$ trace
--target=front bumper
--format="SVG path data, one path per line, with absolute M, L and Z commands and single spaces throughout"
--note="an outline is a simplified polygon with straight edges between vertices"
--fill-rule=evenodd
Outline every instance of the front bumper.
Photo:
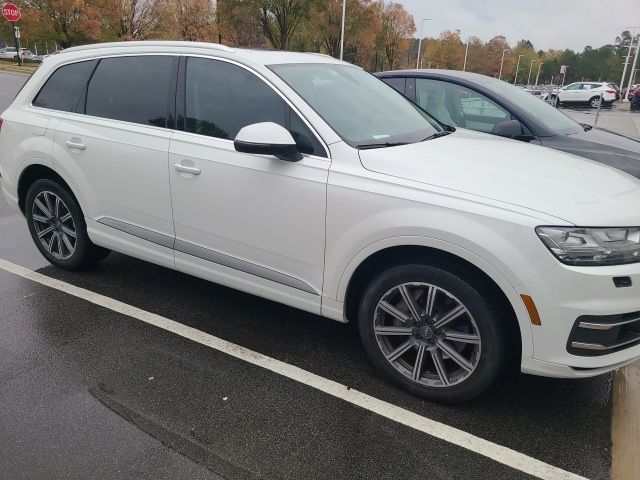
M 621 318 L 631 319 L 640 309 L 640 264 L 598 267 L 573 267 L 559 264 L 521 285 L 518 289 L 519 293 L 532 296 L 542 321 L 540 326 L 532 325 L 533 355 L 530 361 L 523 360 L 522 371 L 551 376 L 574 377 L 592 376 L 617 368 L 640 358 L 640 334 L 637 341 L 634 337 L 637 324 L 631 323 L 615 329 L 598 329 L 578 327 L 579 324 L 616 322 Z M 631 286 L 617 286 L 613 280 L 628 276 Z M 618 285 L 624 285 L 628 283 L 617 280 Z M 584 344 L 590 344 L 592 348 L 584 348 Z M 604 348 L 592 347 L 598 344 Z M 624 345 L 618 344 L 631 340 Z

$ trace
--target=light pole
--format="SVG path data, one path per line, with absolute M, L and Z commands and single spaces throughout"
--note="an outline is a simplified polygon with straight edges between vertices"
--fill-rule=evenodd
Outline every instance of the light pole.
M 466 71 L 467 59 L 468 55 L 469 43 L 469 39 L 468 37 L 466 44 L 465 55 L 464 60 L 463 71 Z
M 541 70 L 541 68 L 544 62 L 540 62 L 537 74 L 536 76 L 535 87 L 537 87 Z
M 418 54 L 416 64 L 416 69 L 420 69 L 420 59 L 421 49 L 423 34 L 423 29 L 424 23 L 425 21 L 429 21 L 432 19 L 428 18 L 423 18 L 421 22 L 420 34 L 418 50 Z
M 517 66 L 514 78 L 514 80 L 513 84 L 515 85 L 517 81 L 517 78 L 519 70 L 519 66 L 521 58 L 521 57 L 525 56 L 522 54 L 518 56 Z
M 509 49 L 504 49 L 502 53 L 502 58 L 500 68 L 499 77 L 498 77 L 501 81 L 502 70 L 503 72 L 503 66 L 504 62 L 505 54 Z
M 346 4 L 347 0 L 343 0 L 342 18 L 341 27 L 341 35 L 340 56 L 340 60 L 343 60 L 344 50 L 344 42 L 345 30 L 346 8 Z
M 637 42 L 636 52 L 634 57 L 634 61 L 631 70 L 628 83 L 624 101 L 628 103 L 628 99 L 630 87 L 633 81 L 633 79 L 638 60 L 638 55 L 640 51 L 640 35 L 638 35 L 636 44 Z
M 527 86 L 531 85 L 530 84 L 530 79 L 532 71 L 533 63 L 534 65 L 535 60 L 532 60 L 530 65 L 530 69 L 529 74 L 527 78 Z

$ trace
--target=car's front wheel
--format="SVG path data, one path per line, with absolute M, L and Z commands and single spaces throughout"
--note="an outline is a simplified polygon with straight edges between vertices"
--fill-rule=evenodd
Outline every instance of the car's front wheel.
M 497 311 L 478 290 L 472 281 L 462 274 L 449 272 L 435 266 L 411 264 L 392 268 L 379 275 L 366 290 L 359 307 L 359 328 L 364 347 L 375 366 L 390 380 L 416 395 L 439 402 L 456 403 L 468 400 L 484 392 L 499 375 L 505 359 L 505 336 Z
M 38 249 L 49 262 L 59 267 L 71 270 L 78 269 L 101 260 L 107 256 L 110 251 L 92 243 L 87 235 L 85 222 L 81 210 L 74 197 L 64 188 L 55 181 L 48 179 L 36 180 L 28 190 L 25 203 L 25 210 L 28 226 L 33 239 Z

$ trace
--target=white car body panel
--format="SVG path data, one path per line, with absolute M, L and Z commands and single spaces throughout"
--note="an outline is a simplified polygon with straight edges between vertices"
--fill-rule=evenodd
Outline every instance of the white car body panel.
M 305 101 L 267 67 L 274 63 L 340 63 L 326 56 L 283 52 L 233 50 L 225 47 L 181 42 L 134 42 L 73 48 L 47 58 L 6 112 L 0 136 L 0 183 L 5 196 L 16 209 L 19 205 L 18 183 L 24 169 L 33 164 L 49 166 L 66 181 L 82 207 L 91 241 L 101 246 L 340 321 L 347 321 L 345 309 L 350 281 L 359 266 L 371 256 L 388 248 L 410 246 L 430 248 L 465 260 L 491 278 L 512 305 L 521 331 L 523 372 L 571 378 L 600 374 L 640 357 L 640 346 L 597 357 L 580 357 L 567 353 L 566 338 L 577 317 L 584 314 L 615 314 L 640 311 L 640 264 L 605 267 L 567 267 L 551 254 L 533 231 L 539 225 L 640 226 L 640 182 L 626 174 L 579 157 L 462 130 L 441 138 L 405 146 L 360 151 L 348 145 Z M 194 55 L 227 60 L 244 66 L 272 86 L 317 133 L 331 158 L 305 157 L 298 163 L 236 152 L 231 141 L 171 130 L 31 107 L 30 102 L 53 70 L 66 63 L 109 56 L 155 54 Z M 522 294 L 534 297 L 543 325 L 533 325 L 521 299 Z M 632 288 L 615 289 L 610 277 L 628 274 L 634 281 Z M 176 171 L 174 164 L 199 169 L 199 175 Z M 86 150 L 69 149 L 66 141 L 84 143 Z M 113 227 L 113 220 L 129 224 L 128 231 Z
M 113 220 L 144 228 L 170 237 L 174 236 L 170 191 L 166 187 L 170 178 L 167 167 L 169 142 L 173 132 L 157 127 L 133 124 L 83 115 L 61 114 L 61 118 L 55 132 L 52 156 L 56 159 L 57 170 L 64 172 L 64 178 L 72 178 L 77 185 L 85 215 L 95 220 L 108 223 Z M 67 142 L 75 142 L 85 146 L 85 151 L 68 147 Z

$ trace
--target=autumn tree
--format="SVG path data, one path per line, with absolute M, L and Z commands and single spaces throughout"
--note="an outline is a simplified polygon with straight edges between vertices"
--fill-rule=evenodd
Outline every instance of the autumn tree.
M 216 15 L 220 42 L 234 46 L 251 47 L 262 47 L 264 44 L 264 36 L 262 33 L 260 21 L 260 13 L 257 9 L 256 5 L 252 5 L 245 0 L 218 0 L 216 7 Z
M 427 41 L 425 56 L 425 60 L 437 68 L 446 69 L 462 70 L 464 59 L 464 45 L 461 40 L 460 35 L 460 30 L 454 31 L 446 31 L 442 33 L 438 39 L 431 39 Z
M 215 7 L 210 0 L 168 0 L 163 6 L 163 14 L 169 21 L 168 27 L 166 32 L 163 37 L 191 41 L 207 41 L 212 42 L 216 40 L 216 30 Z
M 369 68 L 372 66 L 372 52 L 375 48 L 377 36 L 380 34 L 381 20 L 379 4 L 368 0 L 347 0 L 346 6 L 348 13 L 346 17 L 345 32 L 345 59 L 349 61 L 358 62 Z M 342 7 L 342 0 L 314 0 L 310 12 L 311 35 L 318 51 L 322 51 L 337 58 L 340 53 Z
M 474 36 L 469 38 L 468 40 L 467 71 L 484 74 L 489 74 L 489 56 L 487 48 L 480 38 Z
M 290 46 L 294 36 L 302 21 L 308 18 L 312 0 L 246 0 L 246 6 L 252 14 L 256 16 L 263 33 L 268 41 L 275 49 L 288 50 Z
M 94 7 L 95 11 L 101 12 L 102 25 L 101 40 L 142 40 L 162 37 L 167 29 L 167 16 L 168 4 L 167 0 L 88 0 L 88 4 Z
M 37 39 L 46 39 L 56 43 L 65 48 L 75 44 L 84 43 L 98 40 L 101 35 L 101 12 L 83 0 L 23 0 L 20 4 L 23 11 L 23 18 L 20 23 L 25 35 L 24 41 L 29 41 Z
M 487 68 L 485 74 L 497 77 L 500 73 L 502 65 L 502 74 L 505 76 L 510 74 L 512 70 L 512 67 L 509 53 L 510 47 L 505 37 L 501 35 L 493 37 L 486 45 L 487 55 Z
M 397 3 L 390 3 L 382 5 L 381 12 L 381 31 L 380 36 L 385 50 L 386 56 L 390 69 L 394 69 L 397 59 L 406 52 L 409 47 L 409 43 L 405 41 L 414 35 L 416 29 L 413 17 L 407 12 L 401 4 Z

